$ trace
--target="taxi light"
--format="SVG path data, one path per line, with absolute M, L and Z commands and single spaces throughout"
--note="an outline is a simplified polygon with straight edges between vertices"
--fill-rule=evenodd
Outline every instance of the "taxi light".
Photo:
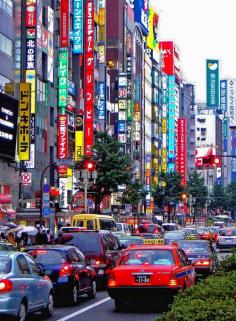
M 177 286 L 178 284 L 176 279 L 170 279 L 169 286 Z
M 196 261 L 195 264 L 196 265 L 200 266 L 198 265 L 202 266 L 201 265 L 207 266 L 210 265 L 210 262 L 208 261 Z
M 7 279 L 4 279 L 0 281 L 0 293 L 9 292 L 11 291 L 13 286 L 12 287 L 12 283 L 11 281 Z
M 66 264 L 67 265 L 64 265 L 60 271 L 60 277 L 70 276 L 72 273 L 72 267 L 70 265 Z
M 114 287 L 118 284 L 116 284 L 116 280 L 112 278 L 113 279 L 109 279 L 108 282 L 108 287 Z

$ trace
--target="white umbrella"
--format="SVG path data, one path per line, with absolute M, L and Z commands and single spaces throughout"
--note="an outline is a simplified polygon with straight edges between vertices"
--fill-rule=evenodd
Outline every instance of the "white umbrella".
M 30 236 L 36 236 L 38 232 L 38 229 L 36 227 L 32 226 L 25 226 L 27 227 L 23 227 L 17 234 L 17 238 L 18 237 L 20 238 L 22 234 L 22 233 L 26 233 Z
M 19 226 L 14 228 L 9 229 L 6 231 L 6 235 L 9 235 L 7 234 L 18 232 L 24 228 L 23 226 Z

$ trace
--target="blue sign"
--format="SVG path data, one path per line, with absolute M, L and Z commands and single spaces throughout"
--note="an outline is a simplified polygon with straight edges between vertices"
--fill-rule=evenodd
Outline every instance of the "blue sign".
M 76 96 L 76 90 L 75 83 L 69 80 L 68 81 L 68 93 L 74 96 Z
M 106 94 L 105 87 L 105 82 L 99 82 L 98 85 L 98 107 L 97 105 L 98 119 L 101 120 L 105 120 L 106 106 L 106 97 L 105 92 Z
M 49 216 L 51 213 L 51 208 L 49 207 L 44 207 L 42 210 L 43 217 L 44 216 Z
M 135 0 L 134 5 L 134 7 L 135 21 L 140 24 L 142 31 L 145 36 L 147 36 L 149 31 L 149 0 Z
M 43 193 L 49 193 L 50 191 L 50 185 L 46 184 L 44 185 L 43 186 Z
M 223 111 L 227 111 L 227 80 L 221 80 L 220 83 L 220 110 Z
M 73 38 L 74 42 L 73 51 L 74 54 L 83 54 L 83 0 L 74 0 L 73 3 L 74 7 L 73 26 Z
M 175 110 L 175 76 L 168 76 L 168 155 L 169 159 L 174 159 L 175 157 Z
M 126 132 L 126 122 L 124 121 L 118 121 L 118 131 L 119 133 L 123 133 Z

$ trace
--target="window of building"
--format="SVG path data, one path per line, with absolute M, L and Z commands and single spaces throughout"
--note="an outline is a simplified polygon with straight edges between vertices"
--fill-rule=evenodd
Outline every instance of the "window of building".
M 11 57 L 13 57 L 13 41 L 1 33 L 0 34 L 0 51 L 4 52 L 6 54 Z
M 0 0 L 0 9 L 4 11 L 5 13 L 11 17 L 13 17 L 13 4 L 12 0 Z
M 55 117 L 54 108 L 52 107 L 50 107 L 50 126 L 53 127 L 54 127 L 55 123 Z

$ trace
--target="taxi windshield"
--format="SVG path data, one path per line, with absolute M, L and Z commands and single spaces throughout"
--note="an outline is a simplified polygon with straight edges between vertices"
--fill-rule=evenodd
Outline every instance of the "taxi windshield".
M 184 242 L 183 240 L 182 242 L 178 242 L 180 247 L 187 253 L 208 253 L 208 243 L 206 242 L 188 241 Z
M 152 250 L 146 249 L 148 250 L 139 249 L 141 250 L 135 250 L 127 251 L 122 259 L 120 263 L 120 265 L 168 265 L 166 266 L 175 265 L 174 260 L 172 252 L 169 250 Z

